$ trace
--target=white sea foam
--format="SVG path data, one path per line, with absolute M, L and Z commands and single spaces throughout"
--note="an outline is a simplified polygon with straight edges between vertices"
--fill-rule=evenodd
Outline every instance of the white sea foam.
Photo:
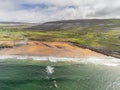
M 14 55 L 0 55 L 0 60 L 8 60 L 12 59 L 23 60 L 27 60 L 25 59 L 30 60 L 28 59 L 33 60 L 43 61 L 58 62 L 75 62 L 87 64 L 90 63 L 100 65 L 112 66 L 116 66 L 120 65 L 120 59 L 108 56 L 98 57 L 92 57 L 94 56 L 88 57 L 62 57 L 48 56 L 28 56 Z
M 49 74 L 53 74 L 54 72 L 54 67 L 50 66 L 47 66 L 46 68 L 46 72 Z
M 117 80 L 113 82 L 107 86 L 106 90 L 118 90 L 119 87 L 120 89 L 120 79 Z
M 57 89 L 58 87 L 58 86 L 56 82 L 56 80 L 54 80 L 54 85 Z

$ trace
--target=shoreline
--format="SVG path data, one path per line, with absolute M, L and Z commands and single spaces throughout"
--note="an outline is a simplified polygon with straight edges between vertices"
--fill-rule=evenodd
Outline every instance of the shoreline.
M 110 57 L 106 56 L 97 57 L 93 56 L 89 57 L 91 56 L 87 57 L 88 56 L 84 57 L 63 57 L 49 56 L 27 56 L 23 55 L 25 56 L 21 55 L 0 55 L 0 61 L 8 61 L 15 60 L 19 61 L 28 60 L 29 61 L 30 60 L 34 61 L 38 61 L 42 62 L 40 61 L 47 62 L 45 61 L 50 62 L 56 63 L 59 62 L 57 63 L 62 62 L 74 63 L 81 64 L 93 64 L 97 65 L 112 66 L 119 66 L 120 64 L 120 59 L 112 57 L 108 56 Z
M 53 42 L 37 41 L 28 41 L 27 44 L 22 45 L 11 48 L 7 48 L 0 50 L 0 61 L 7 60 L 5 61 L 14 60 L 19 60 L 17 61 L 26 60 L 40 61 L 55 62 L 66 62 L 79 63 L 77 64 L 84 63 L 84 64 L 91 63 L 97 65 L 115 66 L 116 66 L 120 65 L 120 59 L 118 58 L 117 58 L 103 54 L 87 48 L 78 46 L 72 43 L 68 42 Z
M 99 56 L 101 57 L 93 56 L 89 56 L 83 57 L 85 56 L 81 57 L 67 57 L 53 56 L 38 56 L 24 55 L 0 55 L 0 60 L 5 59 L 19 59 L 20 60 L 29 59 L 41 61 L 49 61 L 53 62 L 62 61 L 74 61 L 72 62 L 77 61 L 86 60 L 91 58 L 95 59 L 94 58 L 103 60 L 104 59 L 108 59 L 106 60 L 111 59 L 109 60 L 113 59 L 120 60 L 120 59 L 114 57 L 108 56 Z
M 27 44 L 22 45 L 13 47 L 14 48 L 5 48 L 0 50 L 0 55 L 22 55 L 37 56 L 53 56 L 68 57 L 77 57 L 92 56 L 106 56 L 104 55 L 96 52 L 86 48 L 86 49 L 79 47 L 75 45 L 73 45 L 67 42 L 53 42 L 37 41 L 28 41 Z
M 15 55 L 30 56 L 47 56 L 62 57 L 107 57 L 105 56 L 109 57 L 112 57 L 120 59 L 119 57 L 112 55 L 108 52 L 100 50 L 100 49 L 88 47 L 79 45 L 79 44 L 72 42 L 53 42 L 37 41 L 28 41 L 26 44 L 18 46 L 11 48 L 5 48 L 0 50 L 0 55 Z M 9 42 L 10 44 L 10 41 Z
M 100 53 L 104 55 L 114 57 L 120 59 L 120 51 L 113 51 L 109 50 L 101 49 L 90 47 L 85 46 L 78 44 L 74 42 L 69 42 L 69 43 L 84 49 L 88 49 L 94 51 L 98 53 Z

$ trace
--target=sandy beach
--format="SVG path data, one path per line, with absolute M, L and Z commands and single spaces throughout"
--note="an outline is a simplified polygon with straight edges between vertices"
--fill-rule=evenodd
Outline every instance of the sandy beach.
M 84 49 L 69 43 L 65 42 L 52 42 L 36 41 L 28 41 L 26 45 L 17 46 L 12 48 L 5 48 L 0 50 L 0 55 L 21 55 L 36 56 L 53 56 L 68 57 L 74 57 L 89 56 L 104 56 L 104 55 L 93 51 L 88 49 Z

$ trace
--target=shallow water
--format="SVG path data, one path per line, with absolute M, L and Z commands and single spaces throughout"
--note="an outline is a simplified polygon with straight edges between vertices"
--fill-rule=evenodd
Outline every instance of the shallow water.
M 0 63 L 0 90 L 120 90 L 120 68 L 118 60 L 116 61 L 107 61 L 107 64 L 104 64 L 101 60 L 101 62 L 97 59 L 93 58 L 89 58 L 90 61 L 82 62 L 78 63 L 52 62 L 45 62 L 30 60 L 16 60 L 18 59 L 11 60 L 13 59 L 7 60 L 1 60 Z M 52 69 L 52 73 L 48 74 L 50 73 L 47 71 L 51 71 Z

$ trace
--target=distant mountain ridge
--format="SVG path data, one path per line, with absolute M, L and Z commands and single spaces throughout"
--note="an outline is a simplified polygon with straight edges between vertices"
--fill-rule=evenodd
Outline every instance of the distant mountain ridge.
M 0 22 L 0 24 L 24 24 L 26 23 L 20 22 Z
M 9 22 L 5 21 L 7 22 L 1 21 L 0 20 L 0 24 L 38 24 L 36 23 L 23 22 L 11 22 L 7 21 Z
M 84 20 L 68 20 L 56 21 L 48 22 L 38 25 L 27 28 L 28 29 L 29 29 L 33 30 L 31 29 L 36 30 L 57 30 L 61 29 L 59 30 L 64 29 L 62 30 L 76 27 L 84 27 L 99 26 L 106 26 L 104 25 L 112 27 L 120 26 L 120 19 L 115 20 L 117 19 L 86 19 Z

